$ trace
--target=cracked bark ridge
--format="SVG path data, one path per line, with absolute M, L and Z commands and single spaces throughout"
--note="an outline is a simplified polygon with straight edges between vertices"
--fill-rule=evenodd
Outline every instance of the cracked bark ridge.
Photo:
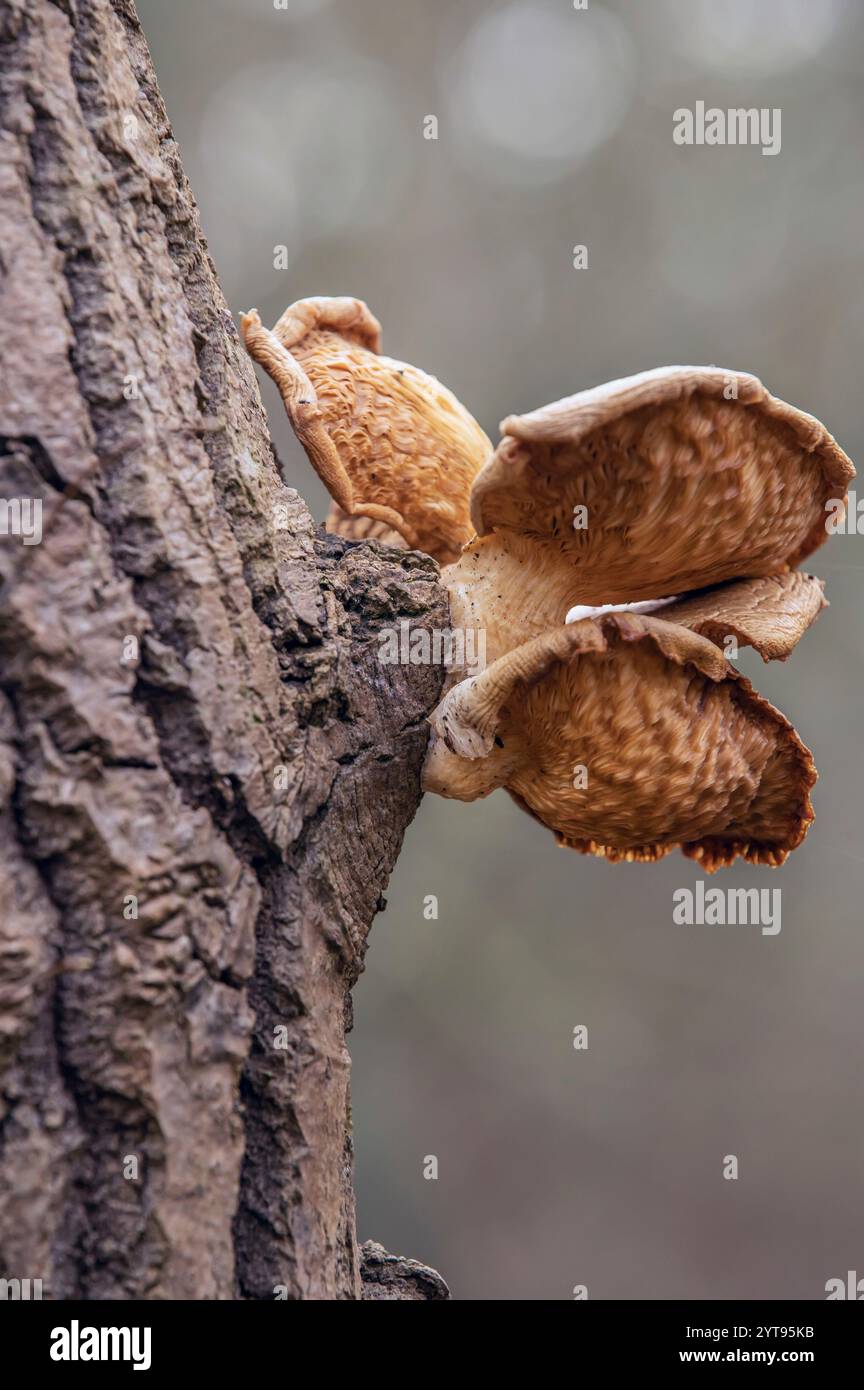
M 42 499 L 44 541 L 30 548 L 4 535 L 0 549 L 0 1277 L 42 1278 L 46 1298 L 246 1298 L 360 1299 L 362 1292 L 354 1219 L 348 1114 L 350 991 L 362 968 L 369 926 L 417 802 L 428 712 L 439 697 L 440 670 L 380 664 L 378 633 L 397 622 L 446 627 L 446 598 L 427 557 L 323 535 L 279 474 L 251 367 L 218 287 L 131 0 L 6 0 L 0 15 L 0 304 L 0 496 Z
M 440 1275 L 434 1270 L 414 1260 L 389 1254 L 378 1242 L 368 1241 L 361 1246 L 361 1270 L 364 1301 L 439 1301 L 450 1300 L 449 1288 Z

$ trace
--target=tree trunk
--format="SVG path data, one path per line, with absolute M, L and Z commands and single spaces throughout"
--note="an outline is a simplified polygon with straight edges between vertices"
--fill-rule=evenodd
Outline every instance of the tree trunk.
M 441 673 L 435 667 L 381 665 L 377 633 L 407 617 L 415 626 L 446 626 L 445 597 L 428 557 L 322 534 L 297 494 L 282 484 L 251 368 L 217 283 L 131 0 L 0 0 L 2 362 L 0 475 L 8 531 L 20 501 L 42 500 L 42 543 L 0 535 L 0 1277 L 42 1278 L 45 1298 L 356 1299 L 363 1296 L 353 1208 L 346 1031 L 372 919 L 419 799 L 419 772 Z M 369 1298 L 446 1297 L 436 1274 L 370 1246 L 366 1258 Z

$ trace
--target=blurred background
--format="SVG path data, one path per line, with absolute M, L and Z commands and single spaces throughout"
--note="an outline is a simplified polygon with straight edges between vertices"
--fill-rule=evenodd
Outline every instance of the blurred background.
M 268 324 L 294 299 L 316 293 L 361 296 L 384 323 L 384 351 L 430 370 L 454 390 L 495 440 L 499 419 L 618 376 L 667 363 L 712 363 L 757 373 L 776 394 L 821 417 L 853 459 L 864 460 L 862 411 L 864 172 L 864 9 L 852 0 L 589 0 L 584 10 L 562 0 L 286 0 L 137 0 L 164 95 L 231 310 L 257 306 Z M 826 1280 L 864 1269 L 862 733 L 859 726 L 864 538 L 842 534 L 809 562 L 833 602 L 785 667 L 743 653 L 739 665 L 795 724 L 820 766 L 815 823 L 804 845 L 779 872 L 736 866 L 711 881 L 723 887 L 782 887 L 782 932 L 672 925 L 673 891 L 700 878 L 696 864 L 675 854 L 656 866 L 614 866 L 562 850 L 503 793 L 468 806 L 427 796 L 407 838 L 355 997 L 354 1102 L 360 1235 L 438 1267 L 459 1299 L 567 1300 L 578 1283 L 594 1298 L 824 1298 Z M 705 105 L 782 109 L 782 151 L 772 157 L 753 147 L 679 147 L 672 139 L 674 109 Z M 327 499 L 294 442 L 274 387 L 261 384 L 286 476 L 323 520 Z M 739 1180 L 723 1180 L 724 1156 L 739 1158 Z M 573 1050 L 576 1026 L 588 1027 L 588 1050 Z M 438 896 L 438 920 L 423 917 L 428 894 Z M 577 245 L 587 246 L 587 269 L 572 268 Z M 438 1180 L 423 1178 L 427 1156 L 438 1158 Z

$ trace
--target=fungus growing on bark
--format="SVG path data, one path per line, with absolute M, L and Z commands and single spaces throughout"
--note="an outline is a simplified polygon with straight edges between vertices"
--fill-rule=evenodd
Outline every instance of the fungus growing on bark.
M 450 595 L 451 628 L 484 635 L 487 668 L 462 680 L 454 671 L 435 714 L 423 778 L 426 789 L 468 801 L 501 787 L 569 847 L 618 860 L 656 860 L 678 846 L 710 872 L 736 858 L 777 866 L 801 842 L 813 817 L 808 791 L 817 777 L 811 756 L 787 720 L 728 662 L 729 644 L 750 645 L 766 660 L 785 659 L 825 605 L 822 582 L 793 568 L 826 540 L 826 509 L 844 496 L 855 469 L 819 421 L 771 396 L 755 376 L 715 368 L 669 367 L 610 383 L 503 422 L 496 450 L 452 394 L 426 374 L 378 355 L 379 325 L 360 300 L 309 299 L 292 306 L 269 333 L 254 310 L 241 321 L 247 349 L 276 380 L 298 436 L 338 506 L 327 524 L 345 534 L 398 536 L 447 563 L 440 576 Z
M 264 329 L 256 310 L 243 316 L 241 327 L 247 349 L 276 381 L 296 435 L 336 504 L 349 516 L 370 518 L 400 533 L 410 547 L 423 550 L 444 564 L 456 557 L 473 532 L 469 504 L 471 482 L 492 452 L 488 437 L 452 393 L 428 373 L 379 354 L 380 326 L 363 302 L 354 299 L 321 297 L 301 300 L 287 309 L 271 332 Z

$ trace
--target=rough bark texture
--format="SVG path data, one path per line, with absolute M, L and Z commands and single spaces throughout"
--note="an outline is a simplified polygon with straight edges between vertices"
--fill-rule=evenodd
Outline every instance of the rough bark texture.
M 368 1241 L 361 1246 L 361 1270 L 363 1286 L 363 1300 L 368 1301 L 436 1301 L 449 1300 L 450 1296 L 446 1283 L 436 1271 L 413 1260 L 391 1255 L 379 1243 Z
M 28 548 L 12 535 L 0 538 L 0 1276 L 43 1279 L 46 1298 L 361 1298 L 352 1194 L 346 1020 L 371 921 L 417 802 L 427 714 L 438 696 L 440 671 L 379 663 L 377 632 L 405 617 L 426 626 L 447 625 L 435 564 L 421 556 L 323 534 L 280 478 L 251 367 L 217 285 L 131 0 L 0 0 L 0 272 L 2 276 L 0 496 L 43 499 L 44 541 Z M 443 1296 L 431 1272 L 424 1297 Z M 408 1276 L 397 1297 L 419 1297 Z M 381 1257 L 370 1284 L 382 1288 Z

